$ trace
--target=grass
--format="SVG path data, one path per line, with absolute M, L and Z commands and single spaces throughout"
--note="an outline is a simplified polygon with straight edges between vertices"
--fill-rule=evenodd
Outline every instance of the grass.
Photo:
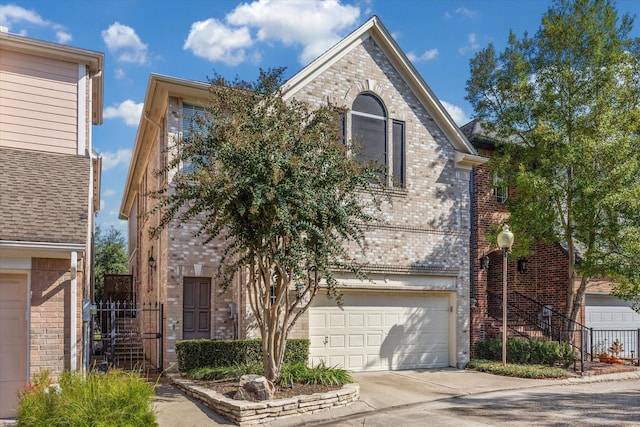
M 569 376 L 566 370 L 560 368 L 541 365 L 511 364 L 510 362 L 503 366 L 502 362 L 482 359 L 472 359 L 467 365 L 467 369 L 471 369 L 483 372 L 493 373 L 491 374 L 513 377 L 539 379 L 554 379 L 565 378 Z
M 157 426 L 151 405 L 154 394 L 154 384 L 148 383 L 138 375 L 117 370 L 111 370 L 105 374 L 95 373 L 84 375 L 78 373 L 64 372 L 58 383 L 52 384 L 48 371 L 35 376 L 32 382 L 21 394 L 21 400 L 17 413 L 17 421 L 19 426 L 119 426 Z
M 352 378 L 346 370 L 335 367 L 329 367 L 323 364 L 310 368 L 301 363 L 295 364 L 283 364 L 278 385 L 287 386 L 293 383 L 335 385 L 341 385 L 354 382 Z M 235 365 L 230 367 L 208 368 L 198 368 L 188 372 L 187 377 L 194 380 L 216 380 L 225 379 L 238 380 L 243 375 L 250 374 L 263 375 L 264 373 L 262 364 L 250 364 L 248 365 Z

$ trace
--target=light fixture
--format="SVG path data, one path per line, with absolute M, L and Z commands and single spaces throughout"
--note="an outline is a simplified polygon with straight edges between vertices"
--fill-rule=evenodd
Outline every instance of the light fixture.
M 152 270 L 155 269 L 156 265 L 156 261 L 153 256 L 154 255 L 150 255 L 148 259 L 149 268 Z
M 528 264 L 528 260 L 525 258 L 520 258 L 517 263 L 517 268 L 519 273 L 526 273 Z
M 498 246 L 503 250 L 503 323 L 502 328 L 503 332 L 502 337 L 502 359 L 503 365 L 506 365 L 507 331 L 507 264 L 508 260 L 507 257 L 512 245 L 514 241 L 514 236 L 508 224 L 504 224 L 500 232 L 497 237 Z
M 488 255 L 484 255 L 480 260 L 480 264 L 481 270 L 483 270 L 488 271 L 489 267 L 489 257 Z

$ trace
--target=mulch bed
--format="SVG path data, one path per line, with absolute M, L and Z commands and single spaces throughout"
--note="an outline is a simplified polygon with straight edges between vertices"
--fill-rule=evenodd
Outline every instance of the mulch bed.
M 343 386 L 335 385 L 309 384 L 295 383 L 294 382 L 293 387 L 282 387 L 276 386 L 274 395 L 274 399 L 288 398 L 305 395 L 310 395 L 316 393 L 322 393 L 340 389 Z M 233 398 L 239 386 L 239 382 L 234 380 L 219 380 L 217 381 L 195 381 L 200 386 L 212 390 L 229 398 Z
M 630 372 L 637 371 L 638 367 L 633 365 L 625 364 L 613 364 L 605 363 L 594 361 L 585 361 L 584 366 L 584 371 L 582 372 L 579 371 L 580 367 L 579 361 L 576 366 L 577 369 L 576 374 L 584 376 L 588 376 L 609 374 L 626 372 Z M 571 372 L 573 369 L 571 366 Z

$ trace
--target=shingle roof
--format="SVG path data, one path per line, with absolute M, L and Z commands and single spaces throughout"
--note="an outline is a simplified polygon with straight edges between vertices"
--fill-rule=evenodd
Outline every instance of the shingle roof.
M 87 229 L 90 159 L 86 157 L 34 152 L 0 148 L 0 240 L 84 244 L 86 240 Z

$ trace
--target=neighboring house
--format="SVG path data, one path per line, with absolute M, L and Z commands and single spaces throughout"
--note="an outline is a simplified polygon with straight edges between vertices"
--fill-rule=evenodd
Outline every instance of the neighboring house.
M 471 343 L 473 352 L 476 343 L 488 337 L 498 336 L 501 328 L 503 256 L 501 249 L 491 246 L 485 235 L 491 226 L 502 223 L 510 214 L 504 205 L 510 195 L 507 186 L 500 186 L 499 177 L 493 176 L 485 163 L 473 168 L 471 263 L 472 267 L 471 286 Z M 543 335 L 544 329 L 551 321 L 552 316 L 556 323 L 561 316 L 549 315 L 553 312 L 564 314 L 566 306 L 566 285 L 568 277 L 568 257 L 565 247 L 560 244 L 536 243 L 531 248 L 533 254 L 519 260 L 510 260 L 508 267 L 508 301 L 520 307 L 531 320 L 533 328 L 523 332 Z M 614 330 L 640 328 L 640 315 L 631 309 L 630 304 L 612 295 L 613 285 L 610 281 L 593 279 L 589 283 L 578 322 L 588 328 Z M 482 157 L 491 158 L 496 148 L 494 139 L 486 136 L 479 121 L 475 120 L 460 128 Z M 519 321 L 516 311 L 510 311 L 509 324 L 526 329 Z M 491 313 L 499 313 L 498 318 Z M 578 287 L 580 279 L 575 280 Z
M 100 160 L 92 151 L 91 127 L 102 122 L 102 73 L 104 57 L 101 53 L 45 42 L 0 31 L 0 418 L 14 417 L 18 393 L 29 381 L 31 375 L 46 369 L 56 378 L 64 369 L 77 370 L 83 361 L 82 300 L 90 298 L 93 220 L 99 204 Z
M 383 221 L 368 229 L 366 239 L 369 282 L 341 275 L 344 305 L 342 310 L 320 292 L 307 313 L 298 320 L 291 337 L 311 338 L 311 357 L 314 364 L 322 360 L 355 371 L 464 366 L 469 358 L 469 245 L 470 231 L 469 182 L 471 168 L 485 161 L 475 151 L 377 17 L 372 18 L 284 83 L 287 98 L 305 101 L 314 106 L 332 104 L 350 110 L 345 119 L 347 139 L 358 139 L 365 147 L 365 153 L 387 165 L 396 179 L 387 182 L 391 195 L 383 207 Z M 207 84 L 151 74 L 119 216 L 129 220 L 130 272 L 135 276 L 137 301 L 164 303 L 166 317 L 164 334 L 165 368 L 176 362 L 175 341 L 197 338 L 226 339 L 255 337 L 257 333 L 250 323 L 251 314 L 243 290 L 242 276 L 223 294 L 215 277 L 223 246 L 218 240 L 206 245 L 193 236 L 198 224 L 170 224 L 157 239 L 149 239 L 149 229 L 158 224 L 158 213 L 146 215 L 156 202 L 148 193 L 171 182 L 172 174 L 156 174 L 167 162 L 169 147 L 189 129 L 190 117 L 207 104 Z

